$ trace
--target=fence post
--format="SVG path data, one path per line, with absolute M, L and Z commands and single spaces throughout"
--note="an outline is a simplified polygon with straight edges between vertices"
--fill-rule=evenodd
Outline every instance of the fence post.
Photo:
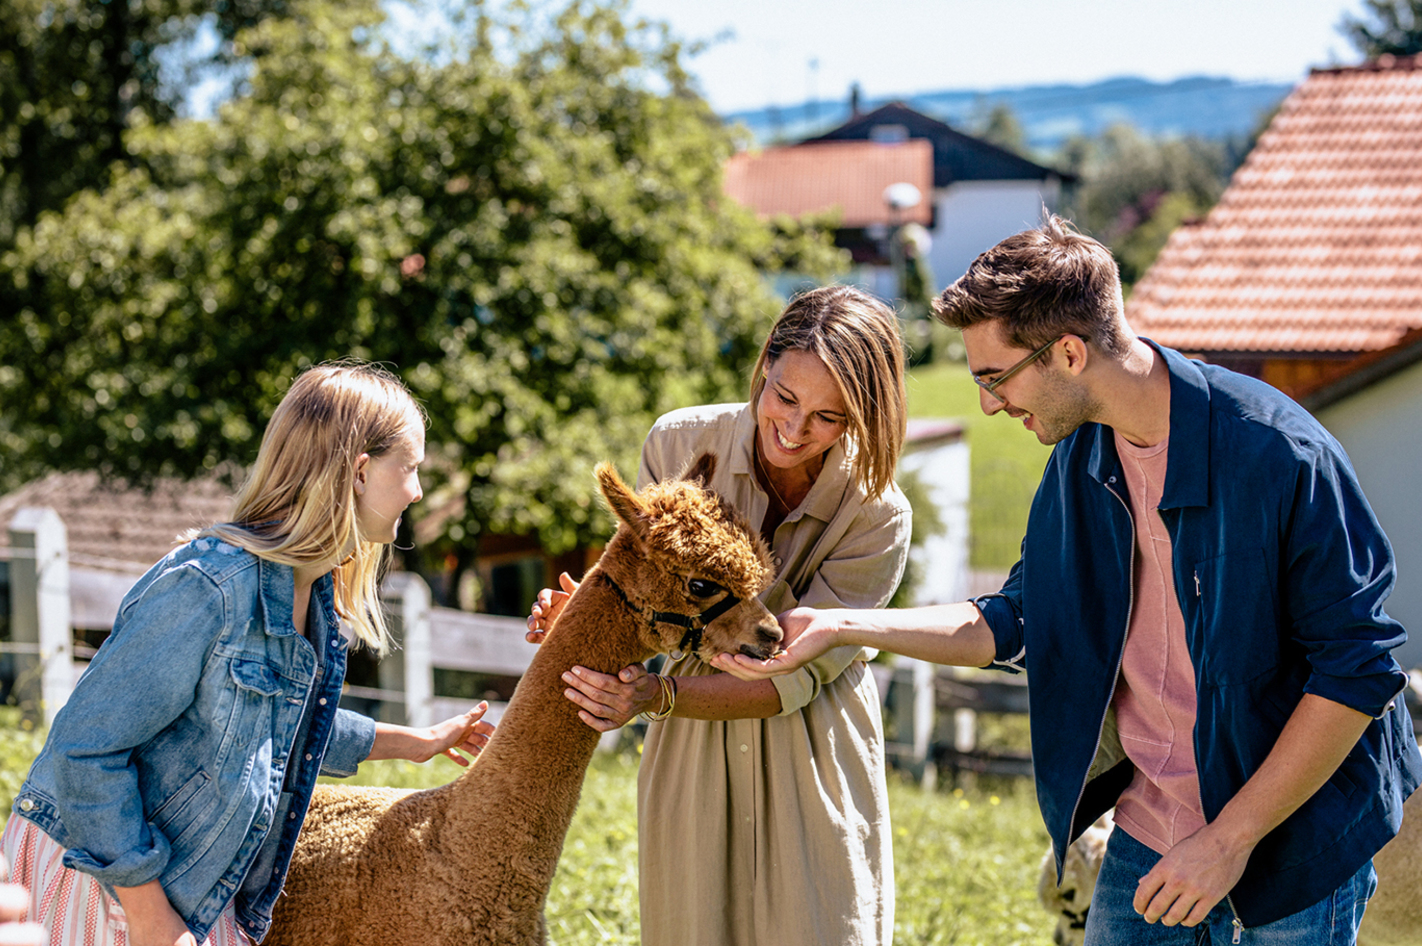
M 12 638 L 16 646 L 14 695 L 26 718 L 50 724 L 73 690 L 74 676 L 70 614 L 70 583 L 66 528 L 57 513 L 49 507 L 22 507 L 15 513 L 9 526 L 10 548 L 18 553 L 10 562 L 12 609 Z
M 431 631 L 429 616 L 432 599 L 428 586 L 418 575 L 408 572 L 394 572 L 385 577 L 380 594 L 391 616 L 390 626 L 394 647 L 380 662 L 378 668 L 380 689 L 404 692 L 403 714 L 391 703 L 382 700 L 380 715 L 382 720 L 418 727 L 431 725 L 433 686 Z

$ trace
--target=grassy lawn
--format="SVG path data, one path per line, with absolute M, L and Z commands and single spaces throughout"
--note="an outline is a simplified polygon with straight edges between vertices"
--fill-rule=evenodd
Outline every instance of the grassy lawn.
M 953 417 L 964 423 L 971 451 L 970 536 L 970 563 L 974 569 L 1006 571 L 1017 561 L 1030 503 L 1051 452 L 1017 421 L 1004 416 L 986 417 L 979 407 L 978 389 L 964 364 L 940 363 L 913 369 L 908 379 L 908 404 L 911 417 Z
M 897 896 L 895 946 L 1046 946 L 1055 920 L 1036 903 L 1036 877 L 1047 841 L 1030 781 L 984 780 L 977 789 L 929 793 L 891 774 L 889 781 Z M 640 940 L 637 898 L 636 755 L 629 751 L 615 754 L 598 753 L 591 766 L 550 893 L 546 912 L 552 946 L 637 946 Z M 364 783 L 415 786 L 435 784 L 456 776 L 454 763 L 437 759 L 424 767 L 395 761 L 364 764 L 356 780 Z
M 897 899 L 895 943 L 901 946 L 1042 946 L 1050 942 L 1053 920 L 1034 900 L 1037 871 L 1047 841 L 1029 781 L 984 782 L 970 791 L 928 792 L 890 775 Z M 636 782 L 637 755 L 627 751 L 614 754 L 598 753 L 589 773 L 550 894 L 546 912 L 552 946 L 637 946 L 640 940 L 637 895 Z M 0 709 L 0 801 L 6 812 L 42 740 L 38 733 L 19 729 L 14 709 Z M 453 780 L 460 772 L 452 761 L 437 759 L 426 765 L 389 761 L 365 763 L 351 783 L 423 788 Z

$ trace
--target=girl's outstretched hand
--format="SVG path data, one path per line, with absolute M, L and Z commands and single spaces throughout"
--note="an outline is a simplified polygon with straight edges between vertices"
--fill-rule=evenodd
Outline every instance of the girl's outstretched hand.
M 494 724 L 482 720 L 488 709 L 488 702 L 483 701 L 466 713 L 425 728 L 415 728 L 380 722 L 376 722 L 376 737 L 367 760 L 390 759 L 402 759 L 422 763 L 438 755 L 443 755 L 464 766 L 470 763 L 460 752 L 476 757 L 487 744 L 495 729 Z
M 488 709 L 488 701 L 482 701 L 467 712 L 431 727 L 433 741 L 437 749 L 430 755 L 442 754 L 464 767 L 470 763 L 459 752 L 467 753 L 471 757 L 477 757 L 487 744 L 495 729 L 494 724 L 482 720 Z
M 528 630 L 525 639 L 534 644 L 541 644 L 544 638 L 568 600 L 580 585 L 566 571 L 559 575 L 561 590 L 545 588 L 539 592 L 532 606 L 527 622 Z

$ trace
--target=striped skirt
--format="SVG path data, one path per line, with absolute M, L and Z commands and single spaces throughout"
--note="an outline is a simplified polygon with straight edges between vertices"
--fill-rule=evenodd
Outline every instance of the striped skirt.
M 90 875 L 67 868 L 61 862 L 65 850 L 29 820 L 11 815 L 0 838 L 0 849 L 10 866 L 10 882 L 26 886 L 30 899 L 26 920 L 42 924 L 48 932 L 47 946 L 128 946 L 127 922 L 121 905 L 106 894 L 98 882 Z M 248 946 L 249 942 L 236 926 L 234 906 L 229 904 L 201 946 Z

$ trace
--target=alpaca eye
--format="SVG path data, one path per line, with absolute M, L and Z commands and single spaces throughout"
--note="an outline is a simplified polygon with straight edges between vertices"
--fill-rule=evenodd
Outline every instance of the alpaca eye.
M 709 598 L 723 591 L 722 586 L 707 580 L 694 578 L 689 580 L 688 584 L 688 588 L 691 594 L 699 598 Z

